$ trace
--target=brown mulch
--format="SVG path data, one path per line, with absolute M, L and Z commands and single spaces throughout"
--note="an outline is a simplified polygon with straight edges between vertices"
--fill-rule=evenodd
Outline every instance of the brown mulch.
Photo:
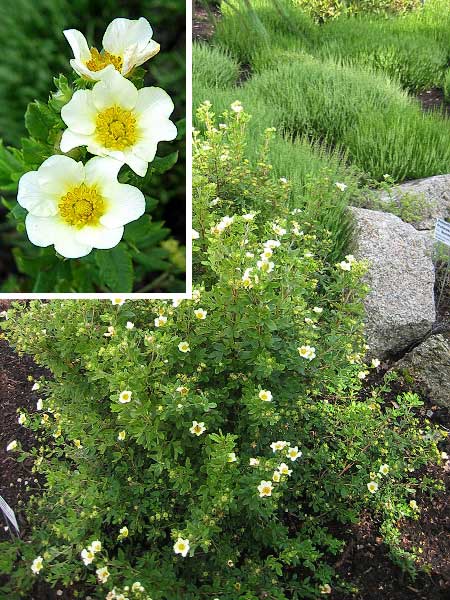
M 450 104 L 445 99 L 443 90 L 437 88 L 433 88 L 433 89 L 421 92 L 416 96 L 421 104 L 424 111 L 442 111 L 445 116 L 450 116 Z
M 214 32 L 214 27 L 205 8 L 200 2 L 193 0 L 193 14 L 192 33 L 193 41 L 206 41 L 210 39 Z M 210 7 L 214 15 L 218 18 L 220 17 L 220 11 L 218 7 L 212 6 Z

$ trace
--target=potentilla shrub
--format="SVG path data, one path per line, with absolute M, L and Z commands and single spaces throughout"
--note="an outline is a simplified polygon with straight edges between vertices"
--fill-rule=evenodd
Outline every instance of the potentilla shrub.
M 12 440 L 9 449 L 20 460 L 29 460 L 41 484 L 27 507 L 30 529 L 24 539 L 0 545 L 3 572 L 11 572 L 3 591 L 11 600 L 26 597 L 37 577 L 83 598 L 178 600 L 240 600 L 317 598 L 334 586 L 331 564 L 343 545 L 336 532 L 341 524 L 354 522 L 363 508 L 373 508 L 394 534 L 397 519 L 418 514 L 409 501 L 423 484 L 415 474 L 420 466 L 437 458 L 438 435 L 419 430 L 413 411 L 421 403 L 415 394 L 404 394 L 384 406 L 382 389 L 364 400 L 359 397 L 361 382 L 379 363 L 368 366 L 362 360 L 365 349 L 361 326 L 364 265 L 349 255 L 337 264 L 328 260 L 327 232 L 289 201 L 289 181 L 273 179 L 266 157 L 273 130 L 267 130 L 258 164 L 249 164 L 244 157 L 248 117 L 239 102 L 217 120 L 208 103 L 201 105 L 197 116 L 203 130 L 194 136 L 194 288 L 192 301 L 56 301 L 14 306 L 3 326 L 10 343 L 52 370 L 53 379 L 32 384 L 41 395 L 35 415 L 20 411 L 19 422 L 37 432 L 37 447 L 26 450 Z
M 378 14 L 402 14 L 408 11 L 415 10 L 421 6 L 420 0 L 293 0 L 295 4 L 308 11 L 317 21 L 322 22 L 336 18 L 342 15 L 356 15 L 369 13 Z

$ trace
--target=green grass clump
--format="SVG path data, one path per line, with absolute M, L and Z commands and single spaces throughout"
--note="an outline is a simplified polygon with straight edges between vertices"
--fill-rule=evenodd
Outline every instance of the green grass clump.
M 228 86 L 232 86 L 237 82 L 240 72 L 240 67 L 238 62 L 230 56 L 229 52 L 217 47 L 212 47 L 205 44 L 193 44 L 193 61 L 195 65 L 195 77 L 197 82 L 207 88 L 224 88 Z
M 305 60 L 283 65 L 254 76 L 246 86 L 247 93 L 273 107 L 273 123 L 295 136 L 307 136 L 313 140 L 320 140 L 330 147 L 343 149 L 352 163 L 373 178 L 380 181 L 387 172 L 396 181 L 447 172 L 450 168 L 449 123 L 436 114 L 423 115 L 419 105 L 386 76 L 363 69 L 310 60 Z

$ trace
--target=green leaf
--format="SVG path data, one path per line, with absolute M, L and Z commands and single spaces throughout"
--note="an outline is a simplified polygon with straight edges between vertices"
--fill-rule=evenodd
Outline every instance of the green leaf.
M 96 251 L 95 256 L 96 263 L 99 269 L 99 274 L 101 282 L 112 292 L 117 293 L 127 293 L 132 291 L 133 285 L 133 268 L 131 258 L 124 244 L 120 244 L 113 249 L 106 251 Z
M 48 106 L 40 102 L 36 101 L 29 104 L 25 116 L 25 125 L 30 135 L 34 138 L 39 141 L 47 142 L 51 129 L 59 122 L 55 114 Z
M 155 157 L 154 161 L 151 164 L 151 169 L 152 173 L 158 174 L 162 174 L 170 169 L 177 163 L 178 157 L 178 150 L 172 153 L 163 157 Z
M 26 138 L 22 140 L 22 150 L 24 161 L 30 166 L 39 166 L 47 158 L 53 154 L 49 146 L 47 146 L 40 142 L 30 139 Z

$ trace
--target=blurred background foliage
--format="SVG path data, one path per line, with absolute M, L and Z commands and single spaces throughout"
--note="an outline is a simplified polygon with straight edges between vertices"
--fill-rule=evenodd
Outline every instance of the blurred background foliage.
M 36 99 L 46 102 L 50 91 L 54 89 L 53 78 L 60 73 L 69 74 L 71 70 L 69 63 L 72 53 L 63 33 L 63 29 L 74 28 L 84 32 L 90 45 L 100 49 L 103 35 L 107 26 L 114 18 L 123 17 L 135 19 L 143 16 L 148 19 L 154 31 L 154 38 L 161 46 L 161 52 L 145 66 L 148 70 L 145 85 L 156 85 L 166 90 L 175 102 L 174 122 L 184 119 L 186 112 L 185 56 L 186 30 L 186 0 L 0 0 L 0 38 L 2 42 L 2 59 L 0 63 L 0 137 L 6 145 L 18 147 L 22 137 L 26 135 L 24 116 L 28 103 Z M 149 188 L 145 192 L 159 201 L 153 213 L 154 221 L 163 221 L 170 230 L 171 236 L 181 244 L 185 245 L 185 136 L 182 130 L 176 142 L 160 144 L 158 154 L 163 156 L 177 150 L 179 154 L 178 164 L 165 173 L 153 177 Z M 163 291 L 185 291 L 184 274 L 183 280 L 173 282 L 172 288 Z M 182 262 L 179 250 L 174 253 L 169 241 L 167 250 L 172 260 Z M 3 264 L 3 270 L 12 266 Z

